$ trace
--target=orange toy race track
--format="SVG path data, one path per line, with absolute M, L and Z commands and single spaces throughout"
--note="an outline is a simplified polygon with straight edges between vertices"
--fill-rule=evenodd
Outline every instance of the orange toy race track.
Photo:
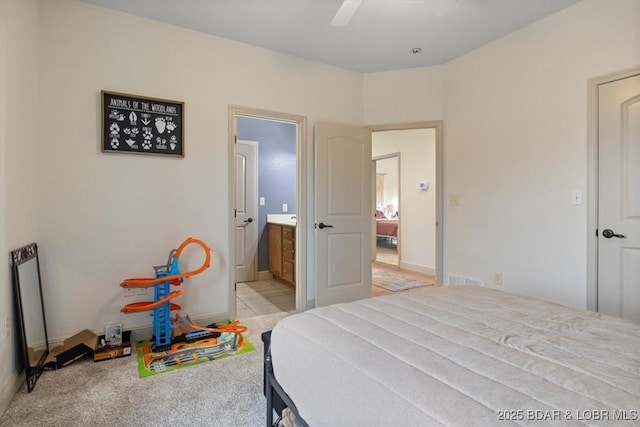
M 130 278 L 123 281 L 120 286 L 125 288 L 136 287 L 150 287 L 158 285 L 162 283 L 169 282 L 173 285 L 180 285 L 183 279 L 196 275 L 209 268 L 211 259 L 211 249 L 201 240 L 189 237 L 170 255 L 170 260 L 178 260 L 180 255 L 186 246 L 190 244 L 197 244 L 205 251 L 205 259 L 202 265 L 197 269 L 177 274 L 153 278 Z M 135 313 L 153 310 L 158 307 L 183 294 L 184 290 L 171 291 L 170 293 L 157 301 L 140 302 L 136 302 L 125 305 L 120 311 L 124 313 Z M 180 305 L 174 303 L 170 303 L 170 311 L 181 309 Z M 167 268 L 171 267 L 168 264 Z
M 170 251 L 167 264 L 154 267 L 156 275 L 152 278 L 131 278 L 123 280 L 120 286 L 126 288 L 154 287 L 154 300 L 127 304 L 120 310 L 125 313 L 136 313 L 148 311 L 153 311 L 153 342 L 152 351 L 156 353 L 169 352 L 156 360 L 149 361 L 149 366 L 154 365 L 162 366 L 166 363 L 181 363 L 183 356 L 198 358 L 200 354 L 207 357 L 217 357 L 230 351 L 236 351 L 243 342 L 242 333 L 246 331 L 247 327 L 235 321 L 224 324 L 212 324 L 206 327 L 199 326 L 191 322 L 188 316 L 181 318 L 178 314 L 173 322 L 169 312 L 182 309 L 179 305 L 171 301 L 184 294 L 184 289 L 171 291 L 171 286 L 180 286 L 185 279 L 198 274 L 210 267 L 211 257 L 211 249 L 201 240 L 189 237 L 175 250 Z M 185 248 L 192 243 L 201 247 L 205 253 L 205 259 L 200 267 L 186 272 L 181 272 L 179 266 L 180 256 Z M 198 340 L 197 344 L 187 343 L 187 340 Z M 226 337 L 220 343 L 218 337 Z M 188 351 L 189 355 L 181 354 Z M 232 335 L 233 339 L 228 338 Z
M 206 256 L 205 260 L 201 266 L 197 269 L 174 275 L 157 278 L 130 278 L 123 281 L 120 286 L 128 288 L 129 287 L 148 287 L 168 281 L 175 285 L 180 283 L 176 282 L 200 273 L 210 267 L 211 251 L 209 247 L 201 240 L 189 237 L 175 250 L 174 258 L 179 258 L 180 255 L 184 248 L 190 244 L 194 243 L 202 247 L 205 252 Z
M 219 324 L 214 328 L 198 326 L 198 325 L 188 322 L 187 321 L 187 325 L 193 330 L 216 332 L 241 333 L 247 331 L 247 327 L 241 324 L 237 321 L 230 322 L 226 324 Z M 187 332 L 183 330 L 185 333 Z
M 155 302 L 150 301 L 148 302 L 136 302 L 128 304 L 121 309 L 121 312 L 126 313 L 126 314 L 140 312 L 149 311 L 183 294 L 185 290 L 178 290 L 172 292 L 165 297 Z M 181 309 L 181 305 L 174 303 L 170 303 L 170 310 L 172 311 Z

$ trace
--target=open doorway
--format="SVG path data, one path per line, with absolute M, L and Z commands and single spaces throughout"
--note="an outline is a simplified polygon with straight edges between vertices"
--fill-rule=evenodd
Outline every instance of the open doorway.
M 297 242 L 298 228 L 303 222 L 298 222 L 300 155 L 300 127 L 304 127 L 304 119 L 300 117 L 251 109 L 231 107 L 230 116 L 230 131 L 233 143 L 233 160 L 230 159 L 230 167 L 233 171 L 230 186 L 234 206 L 231 242 L 234 265 L 230 296 L 230 307 L 233 317 L 242 318 L 296 310 L 298 298 L 306 298 L 296 286 L 299 269 L 297 264 L 299 246 Z M 277 240 L 274 232 L 275 228 L 279 231 Z
M 400 192 L 400 153 L 394 153 L 374 158 L 375 182 L 375 211 L 376 231 L 375 261 L 395 266 L 399 266 L 399 236 L 400 216 L 399 212 Z
M 372 272 L 373 295 L 382 295 L 436 284 L 440 254 L 438 218 L 440 184 L 438 177 L 438 123 L 402 129 L 374 129 L 372 136 L 372 156 L 376 170 L 375 174 L 375 251 L 373 255 Z

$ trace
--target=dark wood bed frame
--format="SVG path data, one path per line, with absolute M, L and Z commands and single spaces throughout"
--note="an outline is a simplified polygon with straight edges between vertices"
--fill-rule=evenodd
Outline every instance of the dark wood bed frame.
M 275 411 L 281 418 L 283 409 L 288 408 L 293 412 L 296 417 L 296 426 L 309 427 L 299 413 L 293 402 L 276 379 L 273 368 L 270 349 L 270 343 L 271 331 L 262 333 L 262 340 L 264 348 L 263 392 L 267 400 L 266 417 L 266 427 L 274 427 L 273 415 Z

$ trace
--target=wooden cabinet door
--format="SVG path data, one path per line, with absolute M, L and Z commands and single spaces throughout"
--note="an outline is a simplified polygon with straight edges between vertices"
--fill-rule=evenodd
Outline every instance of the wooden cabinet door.
M 295 264 L 289 261 L 284 260 L 282 264 L 283 268 L 282 275 L 282 279 L 286 282 L 290 284 L 295 284 Z
M 285 260 L 293 262 L 295 261 L 295 241 L 284 238 L 282 242 L 282 249 L 283 247 L 282 254 L 283 260 Z
M 282 277 L 282 227 L 274 224 L 269 224 L 268 227 L 269 251 L 269 269 L 274 276 L 278 277 Z
M 282 226 L 282 248 L 283 270 L 282 275 L 283 281 L 295 286 L 295 242 L 296 228 L 291 226 Z

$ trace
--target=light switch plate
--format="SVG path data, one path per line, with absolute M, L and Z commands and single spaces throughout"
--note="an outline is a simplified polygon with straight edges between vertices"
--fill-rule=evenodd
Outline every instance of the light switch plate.
M 573 190 L 572 193 L 571 199 L 571 203 L 574 205 L 582 205 L 583 201 L 583 196 L 582 191 L 578 190 Z

